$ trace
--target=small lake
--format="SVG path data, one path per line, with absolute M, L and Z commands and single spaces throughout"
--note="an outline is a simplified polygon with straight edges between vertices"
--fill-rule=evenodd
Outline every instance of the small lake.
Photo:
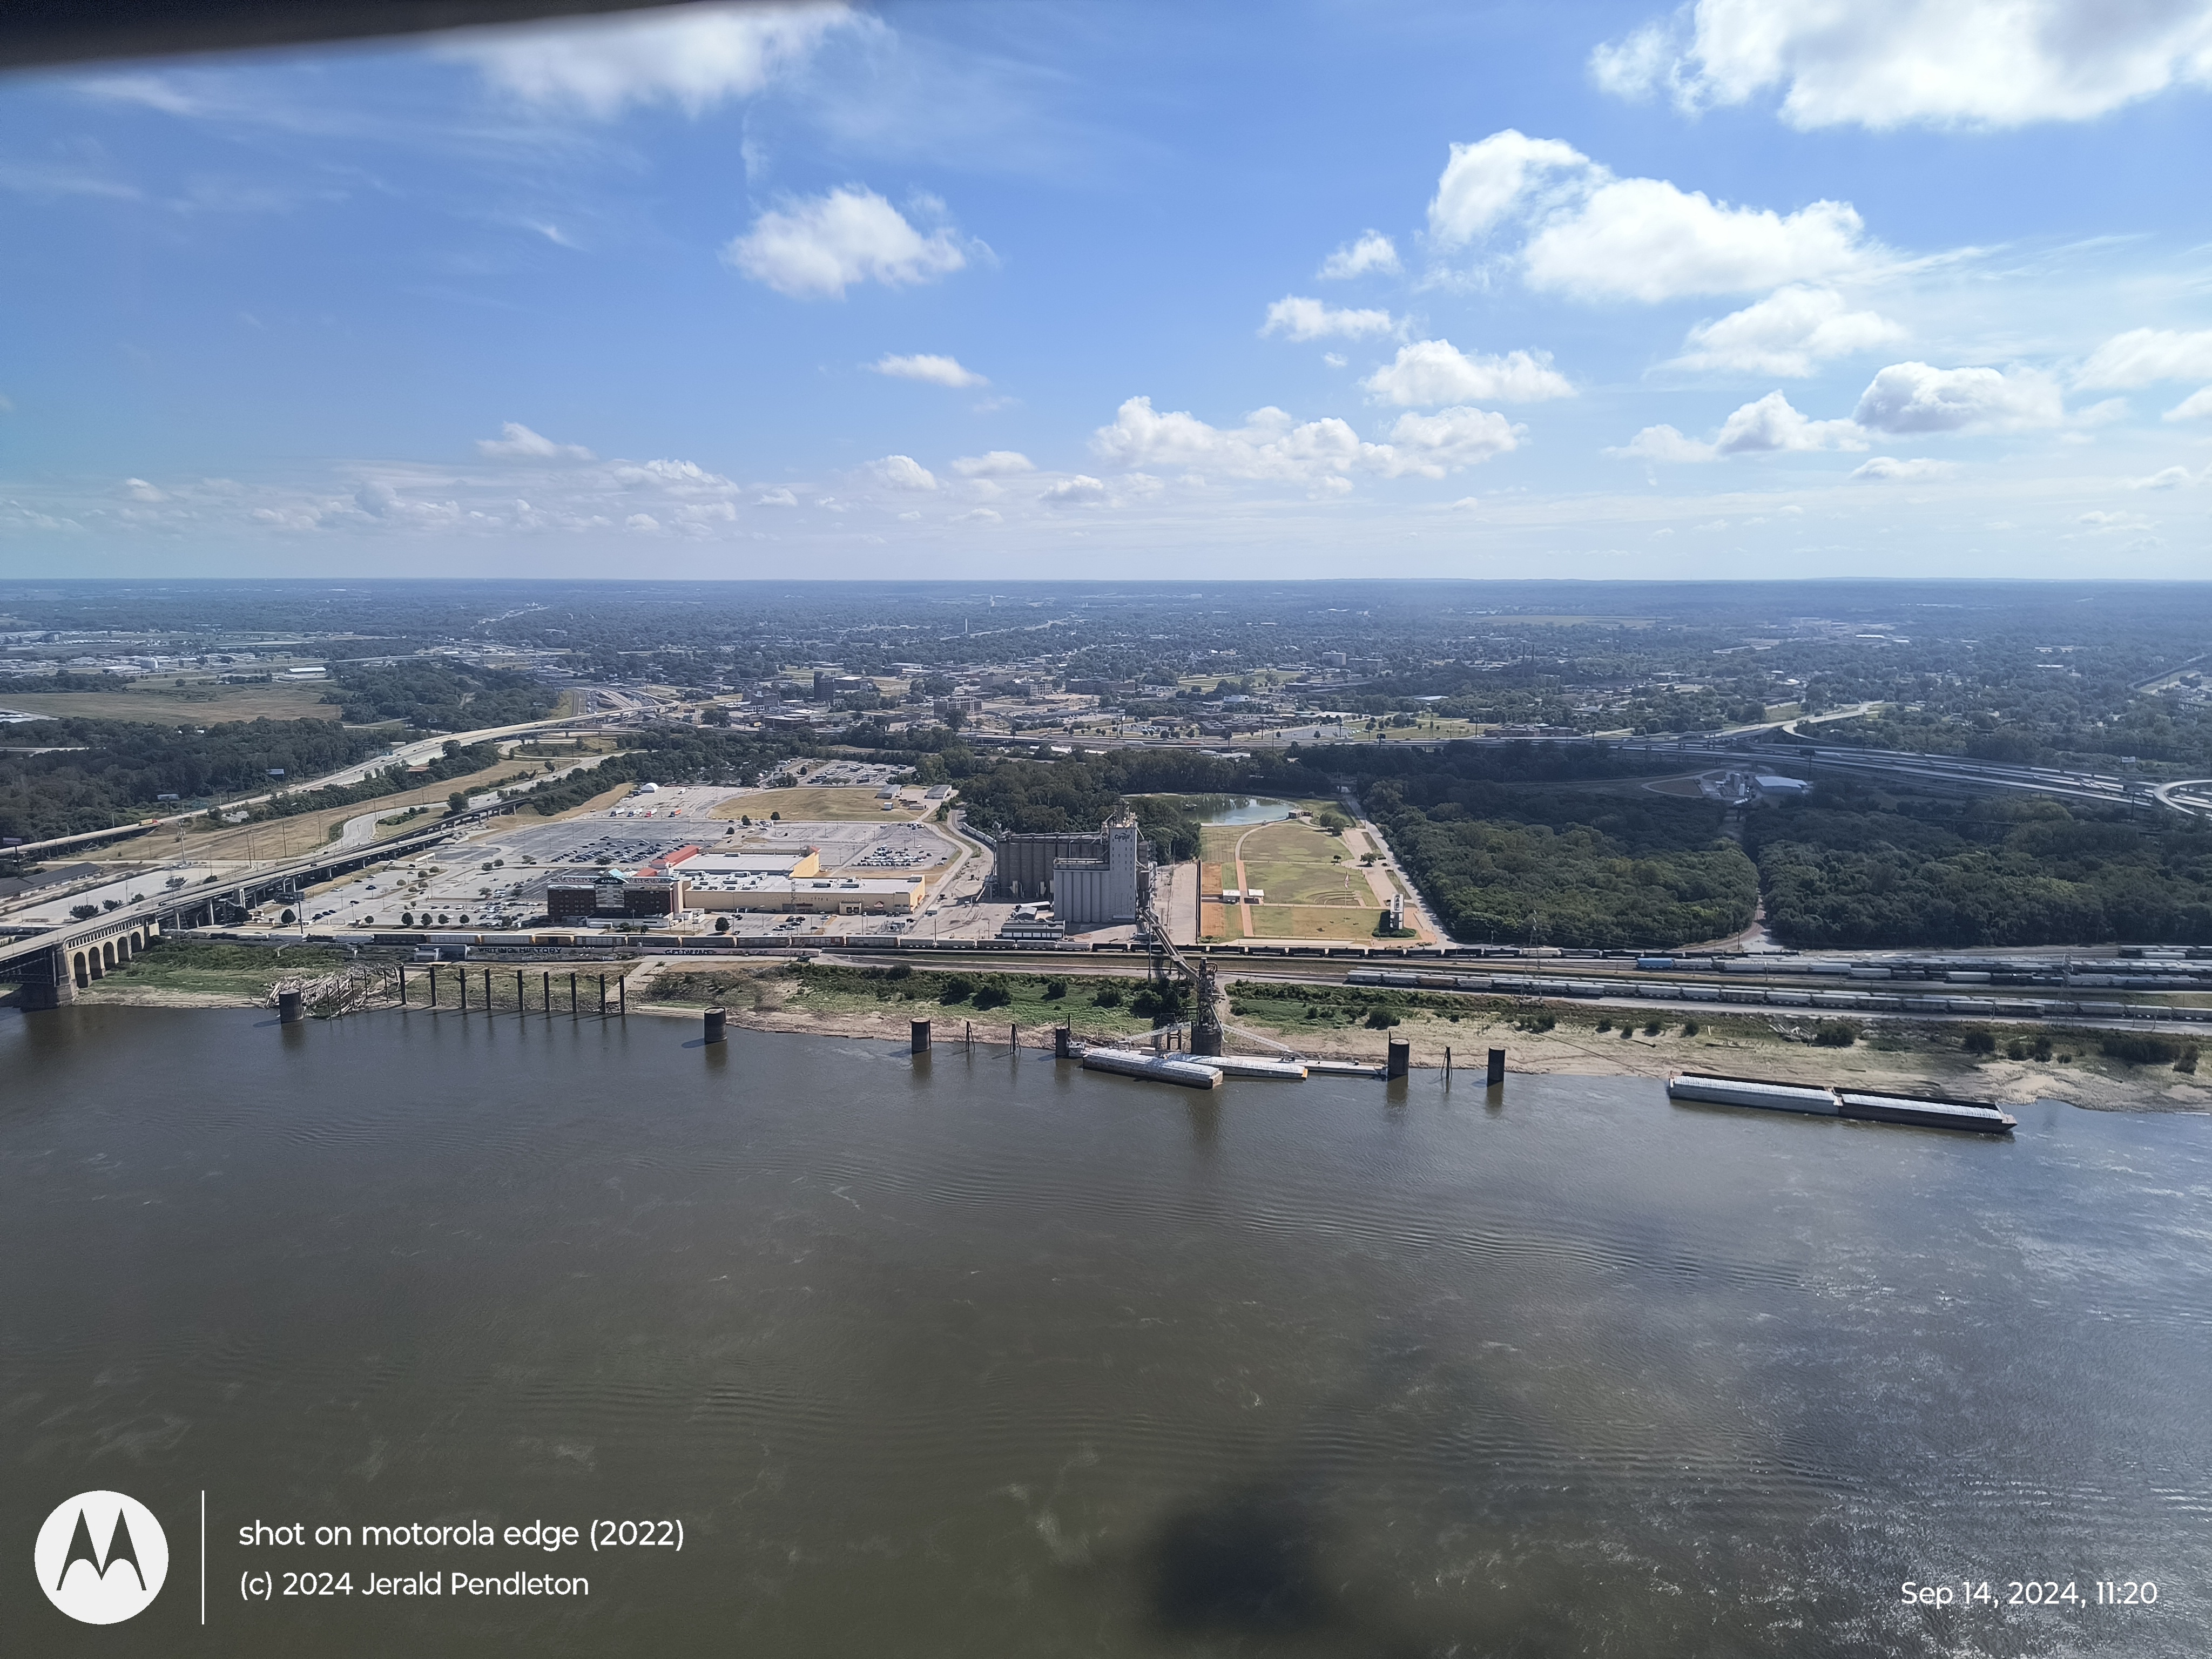
M 390 1013 L 280 1029 L 264 1013 L 89 1007 L 0 1018 L 0 1486 L 10 1553 L 3 1612 L 10 1652 L 114 1656 L 2077 1656 L 2198 1659 L 2212 1632 L 2212 1121 L 2029 1106 L 2014 1140 L 1670 1104 L 1650 1080 L 1511 1077 L 1499 1095 L 1459 1078 L 1232 1084 L 1209 1096 L 1087 1073 L 1044 1056 L 741 1032 L 707 1050 L 692 1023 Z M 30 1587 L 31 1534 L 71 1494 L 99 1487 L 138 1497 L 168 1530 L 170 1583 L 145 1614 L 113 1628 L 71 1626 Z M 683 1548 L 248 1548 L 243 1525 L 682 1521 Z M 251 1571 L 583 1575 L 589 1597 L 242 1597 Z M 2155 1607 L 2008 1606 L 2013 1581 L 2155 1580 Z M 1901 1584 L 1990 1582 L 1995 1605 L 1908 1605 Z M 208 1507 L 206 1625 L 198 1622 L 201 1492 Z
M 1288 817 L 1295 810 L 1291 803 L 1283 800 L 1259 798 L 1236 798 L 1227 805 L 1200 818 L 1202 823 L 1221 825 L 1243 825 L 1268 823 Z

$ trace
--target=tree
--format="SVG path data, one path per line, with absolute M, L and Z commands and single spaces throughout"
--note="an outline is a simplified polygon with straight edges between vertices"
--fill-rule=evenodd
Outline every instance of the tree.
M 100 915 L 100 909 L 96 905 L 86 903 L 71 906 L 70 913 L 72 919 L 79 921 L 89 920 Z
M 450 812 L 458 814 L 465 809 L 469 797 L 466 791 L 457 789 L 448 794 L 448 807 Z

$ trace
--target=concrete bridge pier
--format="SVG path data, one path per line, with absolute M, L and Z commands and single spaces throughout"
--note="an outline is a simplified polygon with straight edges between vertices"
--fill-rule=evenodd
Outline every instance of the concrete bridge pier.
M 24 965 L 19 997 L 20 1006 L 27 1012 L 56 1009 L 74 1000 L 76 988 L 68 951 L 55 948 Z

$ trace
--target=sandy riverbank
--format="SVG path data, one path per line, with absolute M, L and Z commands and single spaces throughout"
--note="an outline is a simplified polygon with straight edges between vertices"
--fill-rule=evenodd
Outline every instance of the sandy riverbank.
M 2049 1060 L 1972 1055 L 1960 1049 L 1955 1030 L 1902 1024 L 1869 1027 L 1867 1040 L 1843 1048 L 1813 1046 L 1808 1020 L 1726 1015 L 1698 1021 L 1693 1033 L 1675 1016 L 1657 1033 L 1595 1030 L 1601 1015 L 1580 1007 L 1554 1006 L 1553 1030 L 1527 1030 L 1532 1010 L 1468 999 L 1450 1010 L 1409 1006 L 1389 1030 L 1293 1017 L 1300 1003 L 1254 996 L 1230 1018 L 1231 1051 L 1382 1062 L 1392 1036 L 1408 1041 L 1416 1068 L 1443 1068 L 1449 1055 L 1455 1073 L 1480 1075 L 1488 1048 L 1504 1048 L 1511 1073 L 1662 1078 L 1674 1071 L 1701 1069 L 1817 1084 L 1931 1091 L 2013 1106 L 2046 1097 L 2109 1111 L 2212 1111 L 2212 1088 L 2166 1066 L 2125 1066 L 2098 1053 L 2093 1034 L 2056 1031 Z M 599 975 L 606 971 L 611 1005 L 618 982 L 627 981 L 630 1013 L 696 1021 L 709 1000 L 725 1006 L 732 1024 L 749 1030 L 906 1042 L 911 1018 L 930 1018 L 939 1046 L 959 1043 L 971 1024 L 976 1042 L 1002 1048 L 1017 1034 L 1023 1048 L 1049 1049 L 1054 1024 L 1068 1020 L 1079 1041 L 1145 1042 L 1147 1024 L 1121 1007 L 1104 1009 L 1075 996 L 1043 1003 L 1028 993 L 1009 1006 L 984 1010 L 874 985 L 865 994 L 795 977 L 784 962 L 733 963 L 678 1000 L 658 1000 L 648 992 L 665 972 L 681 973 L 697 965 L 645 958 L 611 973 L 601 963 L 580 970 L 581 1013 L 596 1018 Z M 80 992 L 85 1004 L 179 1007 L 267 1007 L 266 984 L 186 988 L 116 980 Z M 515 1016 L 511 973 L 495 969 L 493 1017 Z M 564 1011 L 567 966 L 552 969 L 556 1016 Z M 542 969 L 525 970 L 532 1013 L 537 1013 Z M 1070 981 L 1087 992 L 1096 981 Z

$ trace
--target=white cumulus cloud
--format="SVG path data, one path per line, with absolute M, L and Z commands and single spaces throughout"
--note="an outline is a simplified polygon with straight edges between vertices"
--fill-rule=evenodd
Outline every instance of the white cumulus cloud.
M 2076 384 L 2085 388 L 2131 389 L 2168 380 L 2200 380 L 2212 378 L 2212 330 L 2189 332 L 2145 328 L 2129 331 L 2110 338 L 2092 353 L 2076 376 Z
M 595 459 L 592 452 L 582 446 L 556 442 L 516 422 L 503 422 L 501 438 L 476 441 L 478 452 L 489 458 L 508 459 L 560 460 L 582 462 Z
M 890 489 L 922 491 L 937 489 L 939 483 L 933 475 L 912 458 L 902 454 L 891 454 L 872 463 L 870 471 L 878 483 Z
M 924 381 L 957 389 L 988 386 L 987 377 L 969 369 L 950 356 L 918 354 L 907 356 L 886 355 L 870 366 L 875 373 L 886 376 Z
M 1467 356 L 1444 339 L 1418 342 L 1401 348 L 1394 362 L 1361 382 L 1374 398 L 1401 406 L 1427 406 L 1475 401 L 1529 402 L 1574 396 L 1573 385 L 1551 367 L 1550 354 L 1516 349 L 1503 356 Z
M 1378 231 L 1369 229 L 1354 241 L 1340 246 L 1327 257 L 1316 275 L 1323 280 L 1346 280 L 1371 272 L 1396 273 L 1402 268 L 1393 240 Z
M 1088 475 L 1076 474 L 1066 479 L 1056 482 L 1047 487 L 1039 499 L 1049 506 L 1079 506 L 1102 503 L 1107 499 L 1109 492 L 1102 480 Z
M 957 458 L 951 463 L 951 470 L 964 478 L 977 478 L 1006 477 L 1034 471 L 1035 465 L 1028 457 L 1018 452 L 1000 450 L 988 452 L 981 455 Z
M 1354 338 L 1392 333 L 1397 325 L 1388 310 L 1334 308 L 1316 299 L 1287 296 L 1269 305 L 1261 335 L 1286 334 L 1292 340 L 1305 341 L 1334 336 Z
M 1093 447 L 1103 458 L 1125 469 L 1153 466 L 1242 479 L 1312 483 L 1360 470 L 1392 477 L 1411 474 L 1437 477 L 1516 448 L 1522 430 L 1500 414 L 1470 408 L 1447 409 L 1428 416 L 1408 414 L 1400 416 L 1385 444 L 1363 441 L 1348 423 L 1333 417 L 1299 423 L 1280 409 L 1268 407 L 1253 412 L 1240 428 L 1215 428 L 1187 412 L 1156 412 L 1149 398 L 1138 396 L 1121 404 L 1114 424 L 1094 433 Z
M 1942 370 L 1913 361 L 1881 369 L 1862 396 L 1853 417 L 1863 427 L 1885 433 L 1905 434 L 1981 430 L 2015 430 L 2057 425 L 2064 416 L 2057 386 L 2039 371 L 2025 368 L 2007 373 L 1986 366 Z
M 1847 475 L 1849 480 L 1866 483 L 1932 481 L 1952 476 L 1957 470 L 1954 464 L 1925 458 L 1903 459 L 1875 455 Z
M 1621 178 L 1561 141 L 1531 138 L 1510 128 L 1474 144 L 1454 144 L 1428 211 L 1431 236 L 1443 247 L 1458 246 L 1512 224 L 1527 233 L 1513 259 L 1529 286 L 1585 300 L 1631 299 L 1651 303 L 1692 295 L 1741 293 L 1830 278 L 1870 264 L 1880 256 L 1855 209 L 1843 202 L 1819 200 L 1788 214 L 1717 201 L 1662 179 Z
M 2174 407 L 2166 411 L 2162 418 L 2170 422 L 2212 417 L 2212 386 L 2207 386 L 2193 393 Z
M 847 287 L 869 280 L 896 287 L 932 282 L 964 268 L 969 257 L 955 231 L 943 227 L 925 235 L 884 198 L 864 187 L 848 185 L 761 214 L 751 229 L 725 246 L 723 258 L 740 272 L 783 294 L 798 298 L 842 297 Z
M 2212 4 L 2206 0 L 1698 0 L 1698 3 L 1595 49 L 1589 65 L 1602 88 L 1632 99 L 1665 90 L 1682 109 L 1742 104 L 1771 88 L 1783 88 L 1781 118 L 1801 130 L 1852 124 L 1880 131 L 1912 124 L 2000 128 L 2052 120 L 2089 120 L 2178 84 L 2212 85 Z
M 1795 409 L 1778 390 L 1736 410 L 1724 422 L 1714 446 L 1719 454 L 1784 452 L 1808 452 L 1834 449 L 1861 450 L 1867 447 L 1863 433 L 1852 420 L 1813 420 Z
M 526 104 L 575 109 L 599 118 L 614 118 L 632 106 L 668 103 L 695 115 L 725 100 L 757 94 L 778 72 L 802 64 L 828 35 L 860 20 L 842 3 L 804 5 L 684 6 L 538 28 L 501 30 L 459 36 L 443 49 L 446 55 L 471 62 L 500 90 Z
M 2162 490 L 2191 486 L 2200 481 L 2185 466 L 2173 465 L 2148 477 L 2127 481 L 2131 488 Z
M 1627 444 L 1608 453 L 1666 462 L 1703 462 L 1742 454 L 1865 449 L 1865 434 L 1850 420 L 1814 420 L 1792 407 L 1784 393 L 1777 390 L 1731 412 L 1710 443 L 1690 438 L 1670 425 L 1647 426 Z
M 1708 461 L 1716 459 L 1717 453 L 1712 444 L 1692 439 L 1670 424 L 1661 423 L 1642 428 L 1627 444 L 1606 452 L 1615 455 L 1664 462 L 1684 463 Z
M 1698 324 L 1689 331 L 1682 354 L 1670 366 L 1690 370 L 1733 372 L 1803 378 L 1813 374 L 1820 362 L 1894 343 L 1905 337 L 1905 328 L 1870 310 L 1850 311 L 1843 297 L 1832 289 L 1792 284 L 1750 306 L 1717 319 Z

